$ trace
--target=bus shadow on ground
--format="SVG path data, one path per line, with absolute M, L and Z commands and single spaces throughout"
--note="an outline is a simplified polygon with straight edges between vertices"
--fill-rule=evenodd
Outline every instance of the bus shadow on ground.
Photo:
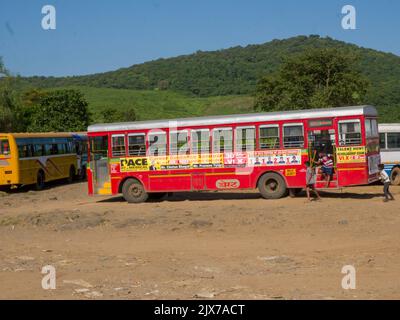
M 343 192 L 344 193 L 336 192 L 338 193 L 323 191 L 319 191 L 320 194 L 322 199 L 324 198 L 333 199 L 370 199 L 378 197 L 383 197 L 383 193 L 363 193 Z M 305 192 L 301 192 L 298 196 L 299 197 L 303 196 L 306 197 L 306 196 Z
M 26 185 L 11 189 L 10 187 L 0 188 L 0 191 L 5 192 L 9 194 L 28 193 L 29 192 L 39 192 L 54 189 L 67 185 L 71 185 L 78 184 L 83 182 L 87 182 L 84 180 L 77 180 L 70 183 L 65 179 L 66 180 L 60 179 L 62 180 L 58 180 L 47 182 L 44 188 L 40 190 L 36 190 L 35 186 L 33 185 Z
M 173 195 L 167 196 L 161 199 L 149 199 L 145 202 L 150 203 L 171 202 L 192 201 L 207 201 L 230 200 L 247 200 L 262 199 L 261 195 L 257 192 L 251 193 L 229 192 L 230 193 L 208 192 L 184 192 L 180 193 L 174 193 Z M 333 199 L 370 199 L 378 197 L 383 197 L 383 193 L 371 193 L 335 192 L 319 191 L 322 198 Z M 125 199 L 121 196 L 99 200 L 98 203 L 104 203 L 125 202 Z M 305 191 L 301 191 L 295 198 L 302 198 L 306 199 L 306 195 Z

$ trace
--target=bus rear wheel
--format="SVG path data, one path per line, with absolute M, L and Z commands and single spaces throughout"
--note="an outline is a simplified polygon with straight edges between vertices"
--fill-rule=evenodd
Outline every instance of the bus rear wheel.
M 394 167 L 391 173 L 391 183 L 394 185 L 400 185 L 400 169 L 399 167 L 395 167 L 395 169 Z
M 267 173 L 263 175 L 260 179 L 258 183 L 258 188 L 263 198 L 268 199 L 278 199 L 282 197 L 286 194 L 287 189 L 286 184 L 284 180 L 279 174 L 274 173 L 270 172 L 272 173 Z
M 45 176 L 43 171 L 38 171 L 37 176 L 35 187 L 36 191 L 37 189 L 38 191 L 43 189 L 45 185 Z
M 129 203 L 139 203 L 144 202 L 148 199 L 149 195 L 145 190 L 143 186 L 139 181 L 133 179 L 129 179 L 124 182 L 122 189 L 122 193 L 125 200 Z

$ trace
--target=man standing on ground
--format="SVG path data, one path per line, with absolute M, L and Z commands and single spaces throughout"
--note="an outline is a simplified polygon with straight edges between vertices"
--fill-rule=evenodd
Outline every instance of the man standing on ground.
M 382 164 L 380 164 L 378 168 L 379 168 L 380 178 L 384 185 L 384 193 L 385 199 L 382 201 L 387 202 L 390 200 L 394 200 L 394 198 L 392 194 L 391 194 L 389 190 L 390 184 L 390 179 L 388 175 L 384 169 L 384 165 Z

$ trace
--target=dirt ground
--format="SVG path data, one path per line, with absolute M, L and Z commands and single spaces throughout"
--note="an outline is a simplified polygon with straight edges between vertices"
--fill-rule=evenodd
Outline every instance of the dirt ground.
M 0 299 L 189 299 L 204 298 L 227 299 L 400 299 L 400 188 L 392 186 L 392 192 L 398 200 L 387 203 L 382 203 L 382 186 L 357 187 L 322 194 L 324 200 L 308 203 L 303 192 L 296 198 L 286 198 L 278 200 L 263 200 L 256 191 L 191 193 L 176 194 L 164 200 L 137 204 L 128 204 L 120 197 L 87 197 L 85 182 L 70 185 L 58 184 L 39 192 L 26 190 L 0 194 Z M 41 284 L 43 276 L 41 271 L 46 264 L 56 268 L 56 290 L 43 290 Z M 344 290 L 341 285 L 344 276 L 341 272 L 344 265 L 353 265 L 356 270 L 356 290 Z

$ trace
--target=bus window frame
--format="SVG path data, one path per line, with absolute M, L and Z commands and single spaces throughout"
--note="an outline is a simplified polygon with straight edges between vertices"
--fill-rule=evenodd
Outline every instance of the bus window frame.
M 222 153 L 230 152 L 230 153 L 234 152 L 234 143 L 235 139 L 234 132 L 234 127 L 230 126 L 232 127 L 221 127 L 213 128 L 212 131 L 212 154 L 217 153 L 217 154 Z M 231 135 L 232 137 L 231 142 L 232 142 L 231 146 L 231 150 L 228 151 L 224 149 L 222 152 L 220 147 L 218 151 L 218 152 L 215 151 L 214 148 L 214 132 L 216 132 L 217 131 L 231 131 Z M 224 143 L 225 145 L 225 140 Z M 221 145 L 219 145 L 220 146 L 221 148 Z
M 365 122 L 364 125 L 360 118 L 354 118 L 352 119 L 339 119 L 337 122 L 337 131 L 338 143 L 338 147 L 358 146 L 366 144 L 365 143 L 364 137 L 366 137 Z M 340 124 L 345 123 L 354 123 L 356 122 L 360 123 L 359 124 L 360 132 L 359 131 L 360 137 L 360 142 L 357 144 L 346 144 L 346 140 L 342 145 L 341 142 L 341 135 Z
M 239 126 L 235 127 L 235 136 L 233 150 L 235 150 L 237 152 L 252 152 L 256 150 L 257 148 L 257 127 L 254 125 L 250 125 L 246 126 Z M 238 149 L 238 131 L 244 129 L 253 129 L 254 131 L 254 136 L 253 141 L 254 139 L 253 149 L 251 150 L 247 149 L 247 143 L 246 146 L 245 144 L 246 148 L 244 151 L 243 148 Z M 243 147 L 243 145 L 241 144 L 239 145 Z M 248 141 L 246 138 L 246 142 Z M 242 139 L 240 140 L 243 140 L 243 136 Z
M 303 122 L 296 122 L 290 123 L 290 122 L 288 123 L 284 123 L 282 126 L 282 148 L 285 149 L 301 149 L 306 148 L 306 142 L 305 131 L 305 127 Z M 288 127 L 294 127 L 297 126 L 301 126 L 302 130 L 302 136 L 303 138 L 302 145 L 298 146 L 293 146 L 289 147 L 285 146 L 285 128 Z
M 126 135 L 123 133 L 116 134 L 114 133 L 110 135 L 111 143 L 111 157 L 114 158 L 122 157 L 126 157 L 127 150 L 126 145 L 126 141 L 127 143 Z M 124 141 L 124 145 L 123 143 L 124 148 L 124 152 L 120 154 L 115 155 L 114 152 L 114 145 L 113 138 L 115 137 L 123 137 Z
M 147 152 L 147 148 L 146 137 L 146 133 L 144 132 L 139 132 L 135 133 L 128 133 L 127 136 L 127 144 L 128 146 L 127 153 L 129 157 L 141 157 L 146 156 Z M 129 151 L 130 145 L 129 139 L 130 137 L 134 137 L 137 136 L 143 136 L 144 140 L 144 144 L 143 144 L 145 148 L 144 153 L 145 154 L 135 155 L 130 154 L 130 149 Z
M 186 143 L 187 147 L 186 148 L 186 152 L 182 154 L 188 155 L 189 153 L 190 155 L 190 137 L 189 130 L 187 129 L 184 129 L 180 130 L 175 130 L 169 131 L 168 136 L 169 136 L 168 145 L 168 154 L 171 155 L 180 155 L 178 145 L 178 137 L 180 133 L 186 133 Z M 171 138 L 171 134 L 177 134 L 176 148 L 176 152 L 174 153 L 172 152 L 171 147 L 172 146 L 171 143 L 172 139 Z
M 282 144 L 281 139 L 281 134 L 280 125 L 278 124 L 265 124 L 263 125 L 259 125 L 258 128 L 258 142 L 257 144 L 258 150 L 262 151 L 265 150 L 274 150 L 281 149 Z M 277 128 L 278 130 L 278 146 L 273 148 L 262 148 L 261 145 L 261 129 L 263 129 L 264 128 Z
M 202 128 L 198 129 L 191 129 L 190 132 L 190 154 L 203 154 L 203 146 L 204 145 L 200 144 L 201 146 L 200 150 L 197 150 L 197 153 L 193 152 L 193 146 L 192 141 L 194 141 L 192 134 L 192 133 L 196 132 L 207 132 L 208 134 L 208 145 L 207 152 L 204 152 L 204 154 L 209 154 L 212 152 L 211 131 L 210 129 Z M 200 140 L 200 142 L 207 141 L 205 140 Z
M 385 133 L 386 135 L 386 147 L 388 147 L 384 150 L 387 151 L 400 151 L 400 146 L 398 147 L 393 148 L 389 148 L 389 142 L 388 135 L 391 134 L 395 134 L 400 135 L 400 132 L 387 132 Z
M 147 132 L 146 137 L 147 148 L 146 153 L 147 156 L 161 156 L 163 157 L 168 156 L 169 148 L 169 135 L 167 131 L 159 129 L 159 130 L 154 131 L 154 130 Z M 165 137 L 165 152 L 166 153 L 162 154 L 157 153 L 157 155 L 153 154 L 150 154 L 150 152 L 152 147 L 150 139 L 151 135 L 152 137 L 154 135 L 164 135 Z M 157 152 L 159 149 L 160 148 L 157 148 Z

